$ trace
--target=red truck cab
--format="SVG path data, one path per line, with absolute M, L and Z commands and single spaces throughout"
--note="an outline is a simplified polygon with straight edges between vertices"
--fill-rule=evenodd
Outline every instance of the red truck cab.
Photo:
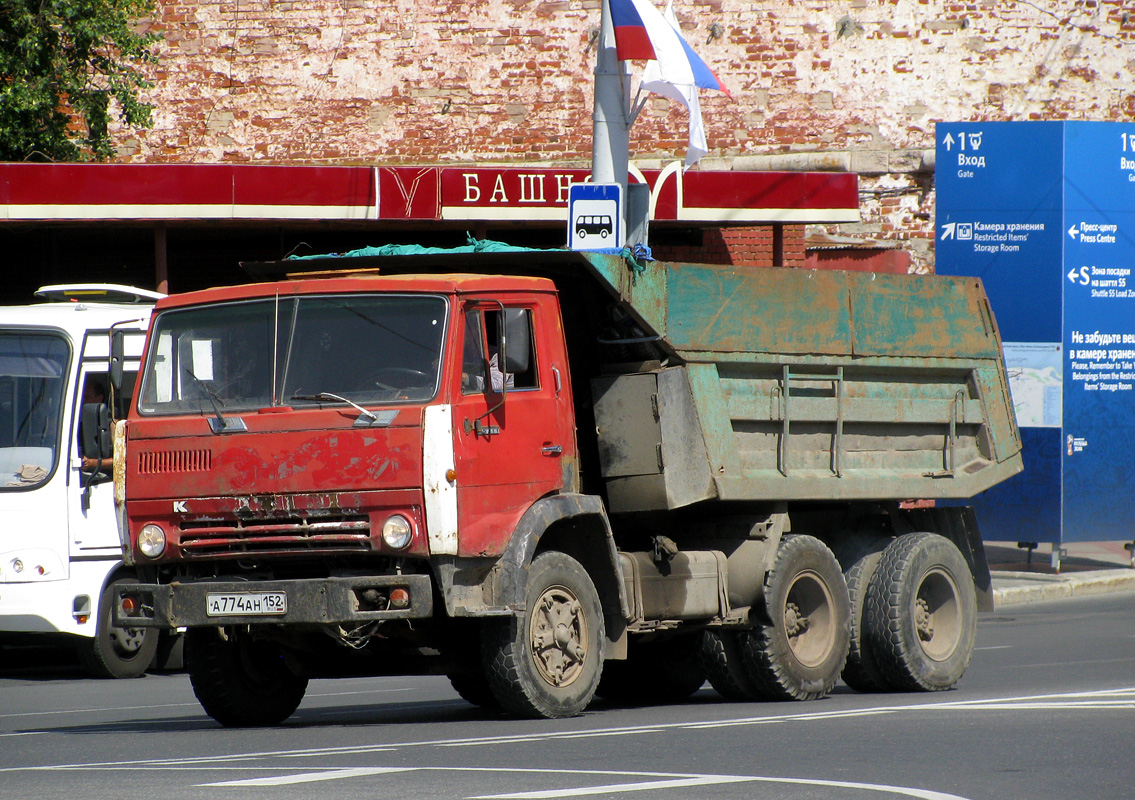
M 128 558 L 163 584 L 200 582 L 200 592 L 183 592 L 156 603 L 156 615 L 164 625 L 219 625 L 250 621 L 348 623 L 395 617 L 429 617 L 435 595 L 429 560 L 444 557 L 499 557 L 521 518 L 539 498 L 578 489 L 578 460 L 565 342 L 553 283 L 539 278 L 448 275 L 319 279 L 210 290 L 167 298 L 156 309 L 135 408 L 120 435 L 126 456 L 118 477 Z

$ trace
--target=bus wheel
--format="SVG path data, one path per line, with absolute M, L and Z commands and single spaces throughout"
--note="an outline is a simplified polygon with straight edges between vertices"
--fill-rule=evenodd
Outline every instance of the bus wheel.
M 84 638 L 79 641 L 77 650 L 80 661 L 86 671 L 94 677 L 114 679 L 138 677 L 145 673 L 153 661 L 159 644 L 159 630 L 155 628 L 118 628 L 113 625 L 112 605 L 116 597 L 115 587 L 126 584 L 134 584 L 138 582 L 131 578 L 121 578 L 109 583 L 102 592 L 98 605 L 95 636 L 89 639 Z
M 951 541 L 938 534 L 922 532 L 900 536 L 885 549 L 868 588 L 866 599 L 865 636 L 882 674 L 893 688 L 911 691 L 936 691 L 951 688 L 962 676 L 970 663 L 976 639 L 976 594 L 970 569 L 959 550 Z
M 578 561 L 563 553 L 548 551 L 536 557 L 529 568 L 524 612 L 514 618 L 485 623 L 482 645 L 486 673 L 494 694 L 506 710 L 525 717 L 557 718 L 574 716 L 582 712 L 592 700 L 600 679 L 604 654 L 605 632 L 603 610 L 596 590 L 590 578 Z
M 272 642 L 254 639 L 246 632 L 231 628 L 191 628 L 186 632 L 185 655 L 186 666 L 194 692 L 205 711 L 214 719 L 226 727 L 262 727 L 276 725 L 289 717 L 298 707 L 304 696 L 308 682 L 307 678 L 295 674 L 285 662 L 281 648 Z

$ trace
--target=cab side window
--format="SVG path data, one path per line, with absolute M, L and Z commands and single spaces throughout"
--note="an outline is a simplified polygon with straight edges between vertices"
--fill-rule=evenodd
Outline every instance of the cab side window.
M 489 387 L 497 394 L 507 387 L 508 391 L 539 388 L 538 375 L 532 327 L 532 313 L 530 309 L 514 308 L 505 309 L 503 318 L 500 308 L 470 310 L 466 313 L 463 354 L 462 391 L 467 394 L 483 392 Z M 501 364 L 502 337 L 504 339 L 507 364 Z

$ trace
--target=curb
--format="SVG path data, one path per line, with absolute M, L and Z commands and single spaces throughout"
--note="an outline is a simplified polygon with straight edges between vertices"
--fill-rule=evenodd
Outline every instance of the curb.
M 994 608 L 1026 603 L 1116 592 L 1135 591 L 1135 569 L 1120 569 L 1056 575 L 1016 572 L 992 572 Z

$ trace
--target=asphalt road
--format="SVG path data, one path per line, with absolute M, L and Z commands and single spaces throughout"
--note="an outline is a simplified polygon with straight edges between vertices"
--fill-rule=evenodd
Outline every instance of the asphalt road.
M 862 695 L 843 688 L 825 700 L 808 703 L 728 704 L 707 686 L 684 704 L 622 709 L 598 702 L 582 717 L 559 721 L 522 721 L 482 711 L 460 701 L 443 677 L 389 678 L 313 682 L 299 711 L 278 729 L 224 730 L 202 713 L 183 674 L 152 675 L 133 681 L 85 680 L 63 652 L 32 661 L 27 651 L 0 651 L 0 798 L 193 798 L 297 800 L 301 798 L 605 798 L 655 800 L 686 798 L 922 800 L 1033 798 L 1129 799 L 1135 790 L 1130 744 L 1135 738 L 1135 593 L 1031 605 L 981 617 L 975 661 L 956 691 L 933 694 Z

